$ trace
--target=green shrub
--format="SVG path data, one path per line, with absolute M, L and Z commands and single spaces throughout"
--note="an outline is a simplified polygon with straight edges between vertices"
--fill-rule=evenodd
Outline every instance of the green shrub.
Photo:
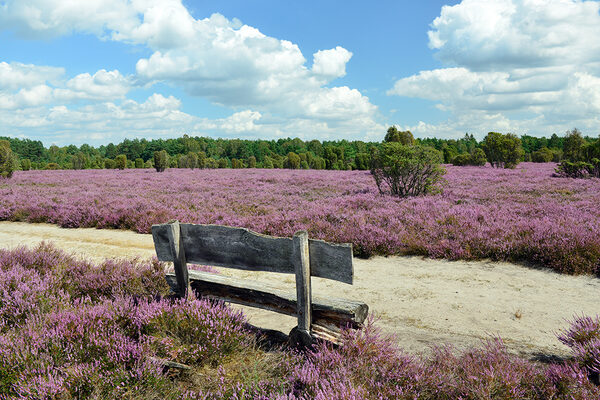
M 469 153 L 463 153 L 463 154 L 456 155 L 452 161 L 452 164 L 456 166 L 463 166 L 470 165 L 471 158 Z
M 47 163 L 45 167 L 46 170 L 56 170 L 60 169 L 60 166 L 56 163 Z
M 500 168 L 500 167 L 513 169 L 520 162 L 523 152 L 521 145 L 521 140 L 515 135 L 510 133 L 505 135 L 497 132 L 489 132 L 482 144 L 483 149 L 487 159 L 493 167 Z
M 287 156 L 284 161 L 284 167 L 288 169 L 298 169 L 300 168 L 301 160 L 299 155 L 294 152 L 289 152 Z
M 136 158 L 135 161 L 134 165 L 136 169 L 140 169 L 144 168 L 144 162 L 142 158 Z
M 32 164 L 30 160 L 26 158 L 27 159 L 22 159 L 20 162 L 21 170 L 26 171 L 27 171 L 31 170 L 32 166 Z
M 115 157 L 115 166 L 117 169 L 124 170 L 127 166 L 127 160 L 126 155 L 122 154 Z
M 106 158 L 104 161 L 104 168 L 107 169 L 114 169 L 115 167 L 115 161 L 109 158 Z
M 393 127 L 388 128 L 386 135 L 383 142 L 398 142 L 405 145 L 413 145 L 415 142 L 413 135 L 410 131 L 398 131 L 396 127 L 392 126 Z
M 165 150 L 160 150 L 162 151 L 155 151 L 153 155 L 154 167 L 155 168 L 157 172 L 163 172 L 168 166 L 168 158 L 167 154 Z
M 542 147 L 542 148 L 538 150 L 531 153 L 531 161 L 538 163 L 543 163 L 550 162 L 553 160 L 554 156 L 553 152 L 551 150 L 546 147 Z
M 257 163 L 256 161 L 256 157 L 254 156 L 250 156 L 248 159 L 248 168 L 256 168 Z
M 488 160 L 487 159 L 484 150 L 480 148 L 476 148 L 471 155 L 471 165 L 478 166 L 485 166 Z
M 401 197 L 422 195 L 434 191 L 445 173 L 445 169 L 440 165 L 443 159 L 440 152 L 430 147 L 424 146 L 407 146 L 395 141 L 381 144 L 379 149 L 373 151 L 371 158 L 371 171 L 380 193 L 384 194 L 388 193 L 392 195 Z
M 18 162 L 11 149 L 10 144 L 7 140 L 0 140 L 0 177 L 5 178 L 11 178 L 18 165 L 17 164 Z
M 232 158 L 231 163 L 231 167 L 234 169 L 241 169 L 243 168 L 243 164 L 242 161 L 236 158 Z
M 229 163 L 227 158 L 220 158 L 218 161 L 218 168 L 227 168 Z
M 476 148 L 472 154 L 466 153 L 459 154 L 455 156 L 452 160 L 452 164 L 456 166 L 484 166 L 487 162 L 487 160 L 484 151 L 480 148 Z

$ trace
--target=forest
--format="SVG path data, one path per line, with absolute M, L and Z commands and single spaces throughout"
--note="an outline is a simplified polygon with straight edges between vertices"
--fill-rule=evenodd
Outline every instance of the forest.
M 370 152 L 380 146 L 379 142 L 350 141 L 346 140 L 328 141 L 311 140 L 306 142 L 298 138 L 283 138 L 275 140 L 250 140 L 184 136 L 178 138 L 164 139 L 126 139 L 116 144 L 110 143 L 96 147 L 87 144 L 62 146 L 52 145 L 47 149 L 41 141 L 0 136 L 0 140 L 7 140 L 13 152 L 20 161 L 21 169 L 107 169 L 118 168 L 118 156 L 125 156 L 125 168 L 153 168 L 153 152 L 165 150 L 169 157 L 169 168 L 281 168 L 300 169 L 361 170 L 369 169 Z M 559 162 L 563 159 L 565 137 L 552 134 L 549 138 L 524 135 L 520 137 L 521 161 L 546 162 L 550 161 Z M 460 163 L 461 155 L 473 154 L 476 149 L 481 148 L 484 141 L 479 141 L 470 133 L 459 139 L 419 138 L 413 139 L 410 131 L 404 131 L 415 143 L 432 147 L 442 152 L 444 163 Z M 596 138 L 582 135 L 583 145 L 596 143 Z M 394 140 L 389 134 L 397 129 L 391 126 L 385 141 Z

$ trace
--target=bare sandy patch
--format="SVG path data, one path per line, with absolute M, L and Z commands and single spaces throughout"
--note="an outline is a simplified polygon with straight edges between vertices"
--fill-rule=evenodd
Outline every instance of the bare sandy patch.
M 555 331 L 567 327 L 567 320 L 578 314 L 597 315 L 597 295 L 600 291 L 600 279 L 588 276 L 568 276 L 541 269 L 533 269 L 514 264 L 485 261 L 471 262 L 424 259 L 420 257 L 375 257 L 368 260 L 354 259 L 355 282 L 352 286 L 313 277 L 313 294 L 363 300 L 368 304 L 371 312 L 378 317 L 378 324 L 385 331 L 396 335 L 401 347 L 412 353 L 427 352 L 431 346 L 449 344 L 462 348 L 481 344 L 481 339 L 500 336 L 511 351 L 529 357 L 544 355 L 567 356 L 568 348 L 557 341 Z M 31 246 L 47 241 L 68 252 L 96 261 L 101 261 L 107 258 L 153 257 L 154 249 L 151 235 L 119 230 L 79 229 L 63 229 L 53 225 L 0 222 L 0 248 L 10 248 L 22 245 Z M 294 325 L 296 319 L 274 313 L 243 307 L 252 324 L 271 329 L 279 329 L 287 334 Z M 294 277 L 290 275 L 259 273 L 220 269 L 227 275 L 263 281 L 284 288 L 294 288 Z

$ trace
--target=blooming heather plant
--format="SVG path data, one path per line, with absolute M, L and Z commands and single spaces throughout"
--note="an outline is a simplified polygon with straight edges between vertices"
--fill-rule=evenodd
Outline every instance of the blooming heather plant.
M 571 348 L 575 361 L 581 366 L 588 370 L 594 379 L 597 381 L 600 373 L 600 315 L 593 318 L 586 316 L 576 316 L 568 329 L 564 330 L 558 334 L 558 339 L 563 343 Z
M 431 358 L 405 356 L 391 338 L 383 337 L 370 319 L 363 331 L 344 331 L 342 347 L 335 348 L 321 342 L 311 353 L 302 354 L 284 349 L 266 352 L 257 347 L 246 326 L 244 317 L 223 304 L 201 299 L 169 300 L 160 297 L 166 290 L 161 263 L 133 261 L 107 262 L 97 265 L 75 259 L 47 245 L 33 249 L 0 250 L 0 399 L 282 399 L 462 399 L 599 399 L 600 390 L 588 380 L 587 373 L 576 364 L 541 366 L 508 354 L 500 341 L 457 355 L 446 348 L 437 349 Z M 569 331 L 569 344 L 588 340 L 596 334 L 598 321 L 583 321 Z M 191 371 L 180 374 L 164 369 L 160 359 L 189 364 Z
M 164 266 L 159 262 L 123 261 L 107 261 L 98 266 L 71 257 L 43 243 L 35 250 L 20 248 L 9 251 L 0 249 L 0 398 L 52 399 L 57 398 L 118 398 L 133 392 L 135 398 L 179 398 L 178 387 L 164 374 L 163 367 L 157 360 L 162 358 L 201 366 L 206 363 L 216 363 L 250 343 L 252 337 L 246 332 L 245 317 L 220 303 L 191 299 L 184 301 L 160 299 L 169 290 L 164 278 Z
M 159 174 L 149 170 L 26 171 L 0 184 L 0 220 L 56 223 L 64 227 L 122 228 L 147 233 L 153 224 L 175 219 L 185 222 L 241 226 L 266 234 L 290 236 L 297 230 L 307 229 L 311 237 L 337 242 L 353 242 L 355 255 L 364 256 L 375 254 L 418 254 L 435 258 L 464 259 L 490 258 L 499 260 L 522 261 L 547 266 L 564 273 L 594 273 L 600 262 L 600 185 L 596 179 L 578 180 L 551 177 L 555 164 L 522 163 L 514 170 L 501 170 L 488 167 L 447 167 L 447 184 L 441 194 L 417 198 L 397 199 L 379 195 L 370 173 L 364 171 L 228 170 L 192 170 L 171 169 Z

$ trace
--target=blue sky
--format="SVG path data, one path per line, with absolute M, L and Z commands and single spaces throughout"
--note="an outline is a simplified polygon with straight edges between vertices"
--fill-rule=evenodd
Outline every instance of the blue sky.
M 218 137 L 382 140 L 389 125 L 411 130 L 417 137 L 462 137 L 466 131 L 481 139 L 489 130 L 545 136 L 575 127 L 592 137 L 600 134 L 600 1 L 567 0 L 358 1 L 198 0 L 0 0 L 0 134 L 41 140 L 46 144 L 103 144 L 136 137 L 156 138 L 177 137 L 183 134 Z

